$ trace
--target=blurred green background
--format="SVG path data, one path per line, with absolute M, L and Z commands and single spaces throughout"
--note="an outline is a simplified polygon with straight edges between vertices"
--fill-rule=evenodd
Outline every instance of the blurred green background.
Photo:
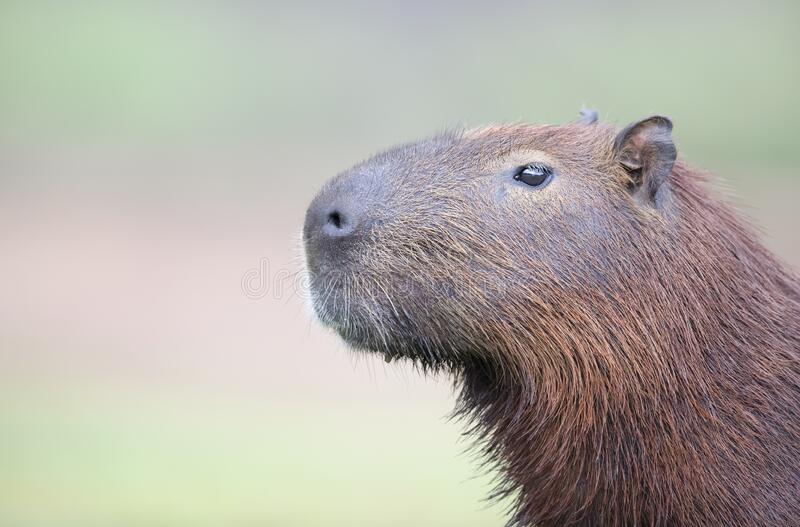
M 580 106 L 599 108 L 602 118 L 620 125 L 655 112 L 673 117 L 678 148 L 687 159 L 722 176 L 725 187 L 764 230 L 767 244 L 794 266 L 800 264 L 797 155 L 800 114 L 800 5 L 796 2 L 550 2 L 253 2 L 16 2 L 0 1 L 0 526 L 13 526 L 455 526 L 503 525 L 504 508 L 481 501 L 491 488 L 491 474 L 482 473 L 459 424 L 444 420 L 454 401 L 447 379 L 428 379 L 371 357 L 356 357 L 312 321 L 297 289 L 298 239 L 305 207 L 324 180 L 381 148 L 451 127 L 508 121 L 559 123 L 575 119 Z M 243 292 L 243 276 L 262 279 L 254 295 Z

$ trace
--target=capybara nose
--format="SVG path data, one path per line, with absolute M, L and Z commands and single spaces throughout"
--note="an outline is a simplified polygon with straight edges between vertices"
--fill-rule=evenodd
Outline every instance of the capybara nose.
M 332 238 L 336 238 L 348 236 L 354 232 L 356 223 L 355 215 L 352 211 L 340 206 L 335 206 L 329 208 L 325 214 L 324 222 L 322 226 L 322 230 L 325 235 Z
M 363 202 L 342 189 L 326 189 L 316 197 L 307 210 L 303 236 L 309 260 L 321 265 L 323 262 L 340 263 L 344 255 L 359 237 L 358 235 L 367 223 L 363 217 L 366 212 Z
M 332 243 L 355 234 L 359 223 L 359 215 L 355 207 L 347 200 L 339 198 L 329 201 L 322 197 L 317 199 L 312 203 L 307 212 L 304 233 L 307 241 L 317 240 L 324 244 L 326 240 Z

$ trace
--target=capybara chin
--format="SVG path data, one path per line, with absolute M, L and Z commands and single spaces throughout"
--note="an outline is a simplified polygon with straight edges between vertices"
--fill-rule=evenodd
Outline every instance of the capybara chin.
M 707 188 L 706 177 L 676 157 L 669 118 L 649 117 L 618 131 L 587 114 L 581 121 L 562 126 L 494 126 L 444 135 L 388 150 L 330 180 L 308 207 L 303 238 L 317 316 L 353 347 L 415 362 L 424 370 L 450 372 L 460 395 L 456 412 L 467 417 L 488 462 L 500 468 L 499 496 L 509 496 L 515 504 L 510 526 L 611 525 L 800 526 L 800 284 L 797 277 L 760 243 L 746 222 Z

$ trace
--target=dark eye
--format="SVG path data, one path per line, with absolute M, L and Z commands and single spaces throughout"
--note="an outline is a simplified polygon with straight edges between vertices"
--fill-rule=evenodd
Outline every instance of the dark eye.
M 550 181 L 552 174 L 552 169 L 546 165 L 536 164 L 530 164 L 520 168 L 513 177 L 517 181 L 519 181 L 533 187 L 541 187 Z

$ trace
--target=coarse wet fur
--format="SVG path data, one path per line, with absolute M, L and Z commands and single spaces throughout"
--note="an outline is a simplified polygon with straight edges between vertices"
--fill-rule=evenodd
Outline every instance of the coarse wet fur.
M 440 136 L 384 152 L 329 181 L 309 209 L 304 234 L 315 312 L 353 347 L 413 361 L 424 369 L 451 373 L 459 394 L 457 413 L 469 419 L 487 461 L 498 466 L 503 477 L 497 494 L 515 500 L 511 525 L 800 525 L 800 285 L 797 277 L 760 243 L 746 222 L 708 188 L 706 176 L 676 157 L 668 118 L 648 118 L 619 131 L 590 117 L 564 126 L 495 126 Z M 547 166 L 553 178 L 538 189 L 514 179 L 521 166 Z M 345 224 L 347 235 L 326 239 L 321 226 L 333 218 L 336 236 Z

